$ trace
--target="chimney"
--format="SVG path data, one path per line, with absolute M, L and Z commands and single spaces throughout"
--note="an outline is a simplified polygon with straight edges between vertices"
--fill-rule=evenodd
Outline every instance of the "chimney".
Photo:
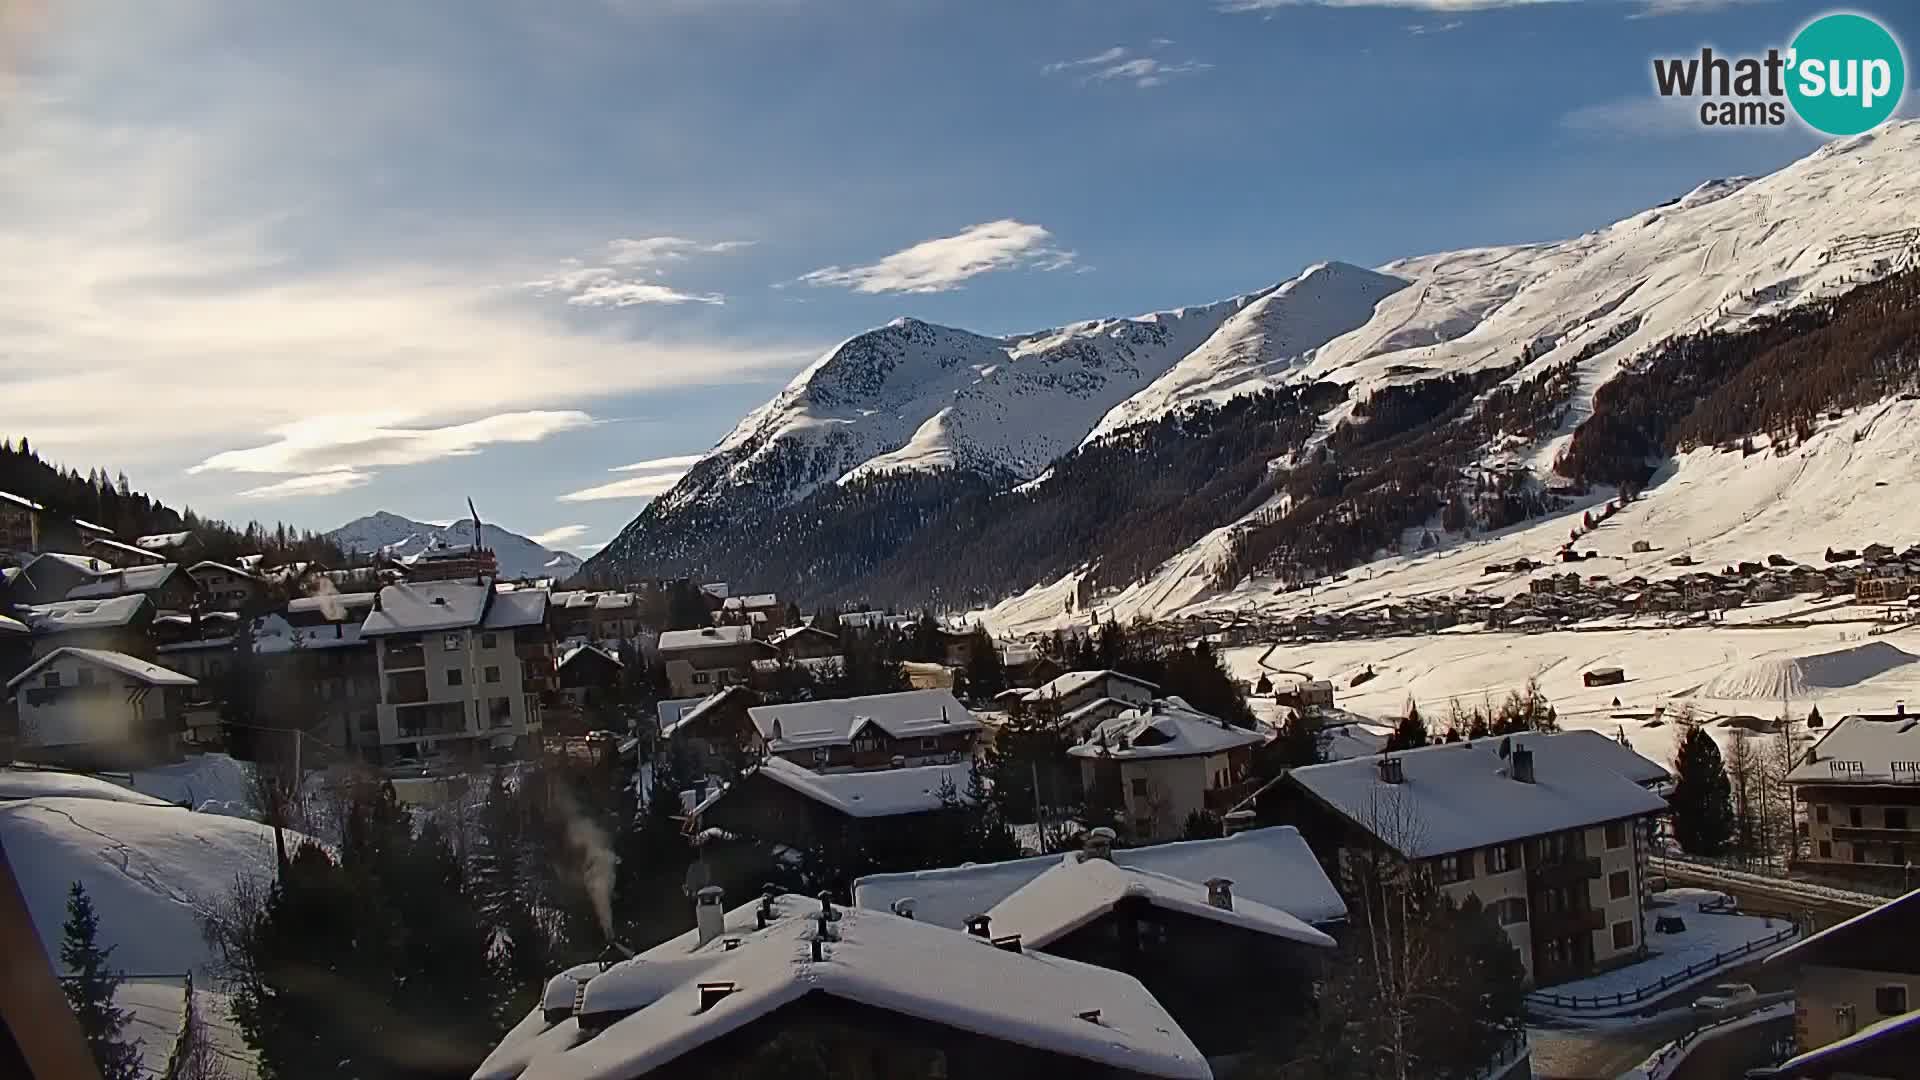
M 1236 810 L 1226 815 L 1224 821 L 1224 830 L 1226 835 L 1231 836 L 1257 827 L 1257 814 L 1251 810 Z
M 999 949 L 1017 954 L 1022 953 L 1022 937 L 1018 934 L 990 938 L 992 945 Z
M 1114 830 L 1103 826 L 1089 831 L 1086 835 L 1079 858 L 1082 862 L 1092 859 L 1111 861 L 1111 849 L 1116 836 Z
M 724 931 L 723 891 L 720 887 L 709 885 L 696 892 L 696 921 L 699 945 L 704 946 L 721 936 Z
M 1380 780 L 1385 783 L 1397 785 L 1405 782 L 1403 762 L 1397 757 L 1389 756 L 1382 756 L 1378 762 L 1378 769 Z
M 1525 747 L 1516 745 L 1511 755 L 1510 772 L 1512 779 L 1522 783 L 1532 784 L 1536 782 L 1534 767 L 1533 752 Z
M 906 763 L 906 758 L 902 755 L 894 755 L 890 760 L 890 766 L 895 769 L 905 768 Z
M 1904 701 L 1897 701 L 1895 704 L 1895 714 L 1897 718 L 1905 719 L 1906 709 Z
M 1211 907 L 1228 911 L 1234 910 L 1233 899 L 1231 888 L 1233 883 L 1231 879 L 1216 876 L 1205 883 L 1208 890 L 1208 901 Z
M 820 937 L 816 936 L 810 940 L 810 955 L 813 962 L 823 962 L 825 958 L 823 941 Z
M 914 919 L 917 902 L 913 897 L 904 897 L 891 901 L 890 910 L 897 916 L 908 919 Z
M 735 992 L 736 984 L 730 981 L 725 982 L 703 982 L 698 984 L 700 999 L 699 1012 L 703 1013 L 711 1009 L 721 1000 Z
M 964 924 L 966 932 L 971 935 L 985 939 L 990 939 L 990 917 L 985 914 L 975 914 L 967 918 Z
M 1091 1023 L 1098 1024 L 1101 1022 L 1101 1011 L 1098 1009 L 1092 1009 L 1079 1012 L 1076 1014 L 1078 1018 Z

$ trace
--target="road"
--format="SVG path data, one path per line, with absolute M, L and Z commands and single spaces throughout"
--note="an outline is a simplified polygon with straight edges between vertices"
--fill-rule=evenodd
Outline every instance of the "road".
M 1653 1017 L 1635 1022 L 1615 1021 L 1591 1028 L 1533 1026 L 1529 1031 L 1536 1080 L 1612 1080 L 1647 1059 L 1654 1051 L 1700 1025 L 1700 1018 L 1683 1011 L 1703 990 L 1693 986 L 1650 1005 Z M 1757 962 L 1740 966 L 1713 978 L 1712 982 L 1742 982 L 1754 985 L 1762 994 L 1793 989 L 1789 972 Z M 1676 1075 L 1676 1080 L 1720 1080 L 1722 1073 L 1707 1071 L 1695 1072 L 1690 1054 L 1687 1069 Z M 1770 1046 L 1772 1035 L 1767 1038 L 1737 1038 L 1729 1041 L 1745 1046 Z M 1738 1079 L 1744 1067 L 1723 1075 Z M 1716 1048 L 1716 1056 L 1732 1053 L 1725 1048 Z M 1790 1035 L 1792 1026 L 1790 1019 L 1783 1030 Z M 1707 1054 L 1705 1045 L 1695 1053 Z

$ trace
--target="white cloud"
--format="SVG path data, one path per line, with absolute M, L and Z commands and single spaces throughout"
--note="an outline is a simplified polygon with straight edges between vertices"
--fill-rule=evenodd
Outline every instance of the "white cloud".
M 581 536 L 590 531 L 590 526 L 579 524 L 570 524 L 547 530 L 529 537 L 534 543 L 550 548 L 556 545 Z
M 414 465 L 449 457 L 476 455 L 486 445 L 537 442 L 558 433 L 589 425 L 592 417 L 581 411 L 533 411 L 498 414 L 469 422 L 442 427 L 410 428 L 397 426 L 398 419 L 363 416 L 317 417 L 282 426 L 273 432 L 279 439 L 260 446 L 214 454 L 191 468 L 189 472 L 303 473 L 369 467 Z
M 1406 28 L 1408 33 L 1417 36 L 1422 36 L 1452 32 L 1466 26 L 1463 20 L 1453 20 L 1447 22 L 1435 24 L 1412 24 Z
M 1559 122 L 1562 128 L 1580 136 L 1626 138 L 1753 137 L 1805 136 L 1805 129 L 1791 123 L 1777 127 L 1728 127 L 1703 125 L 1700 121 L 1701 99 L 1662 98 L 1650 90 L 1645 97 L 1636 96 L 1582 106 L 1562 115 Z
M 1310 6 L 1349 8 L 1388 8 L 1418 10 L 1436 12 L 1464 12 L 1571 2 L 1571 0 L 1223 0 L 1218 6 L 1220 11 L 1236 13 L 1266 11 L 1289 7 Z
M 374 475 L 349 469 L 336 469 L 330 471 L 295 477 L 262 486 L 246 489 L 237 493 L 239 498 L 261 500 L 332 495 L 359 487 L 371 480 Z
M 702 453 L 652 459 L 614 468 L 608 471 L 617 472 L 654 472 L 674 470 L 685 470 L 696 464 L 704 458 Z
M 652 266 L 662 262 L 683 260 L 693 254 L 722 254 L 753 246 L 754 241 L 725 241 L 706 243 L 672 236 L 645 238 L 621 238 L 608 242 L 607 261 L 615 266 Z
M 650 498 L 665 494 L 684 476 L 685 472 L 668 472 L 649 475 L 644 475 L 587 488 L 557 496 L 560 501 L 579 502 L 621 499 Z
M 564 268 L 548 276 L 523 283 L 537 295 L 564 294 L 568 305 L 583 307 L 627 307 L 639 305 L 724 304 L 725 295 L 717 293 L 691 293 L 636 274 L 649 271 L 658 278 L 662 264 L 683 261 L 693 255 L 723 254 L 753 246 L 753 241 L 702 242 L 674 236 L 614 239 L 607 244 L 604 265 L 587 265 L 578 260 L 568 260 Z
M 1704 13 L 1717 11 L 1738 5 L 1766 2 L 1773 0 L 1641 0 L 1641 10 L 1629 18 L 1642 18 Z
M 1050 245 L 1051 233 L 1042 226 L 1005 219 L 971 226 L 954 235 L 926 241 L 894 253 L 871 265 L 847 268 L 835 266 L 812 271 L 798 279 L 809 284 L 847 286 L 861 293 L 932 293 L 955 289 L 971 278 L 991 272 L 1024 268 L 1056 270 L 1074 265 L 1075 254 Z
M 1142 89 L 1162 85 L 1171 77 L 1211 70 L 1212 64 L 1194 60 L 1188 60 L 1170 63 L 1151 56 L 1135 55 L 1128 47 L 1116 46 L 1084 58 L 1049 63 L 1042 68 L 1043 74 L 1077 73 L 1081 83 L 1114 81 L 1127 81 Z M 1151 43 L 1152 48 L 1162 48 L 1174 44 L 1169 38 L 1154 38 Z
M 591 555 L 596 553 L 606 546 L 605 542 L 595 542 L 573 546 L 573 550 L 584 555 Z

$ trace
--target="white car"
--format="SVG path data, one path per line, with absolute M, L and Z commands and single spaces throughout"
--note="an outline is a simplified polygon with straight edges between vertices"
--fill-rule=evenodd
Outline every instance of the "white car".
M 1759 995 L 1751 984 L 1737 983 L 1715 985 L 1708 993 L 1696 999 L 1692 1004 L 1693 1009 L 1703 1011 L 1721 1010 L 1753 1000 Z

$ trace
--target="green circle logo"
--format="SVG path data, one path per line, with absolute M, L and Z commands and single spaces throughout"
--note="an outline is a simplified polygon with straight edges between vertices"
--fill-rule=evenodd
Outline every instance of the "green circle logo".
M 1801 119 L 1820 132 L 1837 136 L 1855 135 L 1871 130 L 1889 119 L 1903 98 L 1905 71 L 1900 45 L 1888 31 L 1872 19 L 1856 14 L 1843 13 L 1824 16 L 1808 24 L 1792 41 L 1788 97 Z

